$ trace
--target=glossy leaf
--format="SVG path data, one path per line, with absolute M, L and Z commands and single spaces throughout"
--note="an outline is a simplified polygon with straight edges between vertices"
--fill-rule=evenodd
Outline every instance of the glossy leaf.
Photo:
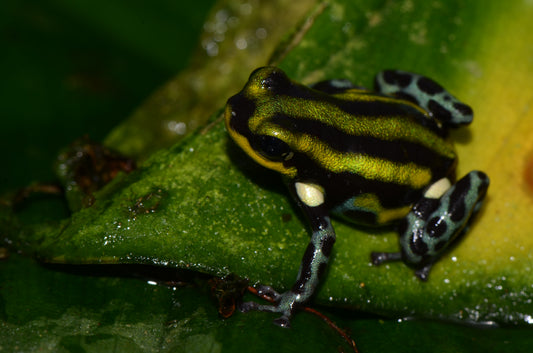
M 326 352 L 351 351 L 342 339 L 319 320 L 305 312 L 294 317 L 292 330 L 284 330 L 274 326 L 270 320 L 265 320 L 265 313 L 237 314 L 226 320 L 219 319 L 205 289 L 188 287 L 171 288 L 149 284 L 138 279 L 119 277 L 117 271 L 104 272 L 94 268 L 76 269 L 68 266 L 47 268 L 38 265 L 28 258 L 14 256 L 7 262 L 0 263 L 0 280 L 2 284 L 0 307 L 0 350 L 11 352 L 180 352 L 230 352 L 241 351 L 266 352 L 275 349 L 285 352 Z M 340 312 L 328 313 L 338 324 L 350 331 L 361 352 L 425 352 L 430 346 L 432 352 L 482 352 L 491 351 L 506 352 L 527 351 L 530 347 L 531 330 L 527 328 L 511 328 L 503 329 L 477 328 L 436 322 L 388 320 Z
M 172 149 L 154 155 L 137 171 L 113 183 L 97 195 L 95 205 L 76 213 L 57 236 L 45 235 L 36 252 L 47 261 L 74 263 L 150 263 L 191 269 L 219 276 L 231 273 L 280 288 L 288 288 L 293 278 L 307 241 L 305 227 L 294 214 L 291 221 L 284 222 L 283 214 L 294 211 L 285 196 L 269 192 L 267 188 L 276 187 L 276 183 L 261 181 L 250 173 L 265 173 L 258 167 L 245 165 L 250 161 L 229 143 L 221 122 L 217 121 Z M 394 232 L 355 229 L 344 224 L 336 224 L 338 239 L 331 268 L 317 300 L 389 315 L 443 318 L 476 322 L 494 321 L 504 323 L 529 322 L 531 315 L 531 272 L 524 273 L 520 264 L 528 260 L 530 236 L 513 233 L 514 246 L 504 251 L 506 237 L 497 234 L 495 211 L 498 207 L 491 196 L 480 218 L 464 241 L 435 266 L 428 283 L 420 283 L 406 266 L 398 263 L 379 268 L 370 267 L 368 255 L 372 250 L 395 250 L 397 246 Z M 359 16 L 357 7 L 337 2 L 325 9 L 300 43 L 281 65 L 298 77 L 299 70 L 316 79 L 342 75 L 349 63 L 364 59 L 369 50 L 355 45 L 358 39 L 354 34 L 363 23 L 367 28 L 366 40 L 379 39 L 382 30 L 379 24 L 372 30 L 368 18 Z M 405 54 L 403 61 L 386 63 L 388 56 L 366 68 L 365 74 L 396 64 L 412 70 L 415 66 L 431 68 L 435 55 L 442 56 L 443 46 L 453 53 L 467 44 L 470 29 L 456 24 L 466 21 L 467 11 L 459 12 L 446 25 L 456 37 L 437 35 L 437 29 L 427 27 L 427 44 L 411 38 L 412 29 L 406 28 L 402 37 L 401 25 L 411 14 L 400 7 L 389 6 L 372 15 L 385 18 L 400 29 L 398 36 L 406 39 L 405 46 L 422 51 L 423 55 Z M 487 81 L 466 75 L 461 82 L 449 78 L 467 71 L 442 59 L 436 78 L 455 92 L 465 91 L 467 101 L 469 87 L 482 86 Z M 487 128 L 493 119 L 472 93 L 471 99 L 478 116 L 471 130 L 472 137 L 467 145 L 486 144 Z M 486 170 L 499 187 L 498 176 L 488 163 L 493 155 L 486 148 L 477 153 L 476 162 L 462 161 L 460 172 L 474 168 Z M 328 63 L 332 56 L 314 54 L 323 62 L 310 62 L 303 60 L 312 53 L 342 53 L 341 63 Z M 324 40 L 320 36 L 326 29 L 341 36 L 321 47 L 316 46 Z M 478 52 L 465 53 L 453 60 L 474 61 Z M 141 205 L 153 196 L 159 199 L 151 208 L 146 209 Z M 442 14 L 426 10 L 426 24 Z M 483 61 L 478 61 L 485 75 L 492 75 L 493 66 L 482 67 Z M 515 115 L 508 118 L 528 124 L 531 120 Z M 492 253 L 485 242 L 492 238 Z M 354 73 L 346 75 L 353 79 L 358 71 L 354 67 Z M 298 70 L 291 68 L 291 63 L 298 63 Z M 522 193 L 508 195 L 521 199 Z M 35 244 L 31 239 L 23 239 L 26 243 Z M 500 133 L 506 136 L 507 131 L 501 128 Z M 277 178 L 268 176 L 269 181 Z
M 532 9 L 525 3 L 513 1 L 504 4 L 480 2 L 357 2 L 333 1 L 295 35 L 286 59 L 279 64 L 294 78 L 309 83 L 327 78 L 346 77 L 361 85 L 370 86 L 372 75 L 386 67 L 417 71 L 434 78 L 474 108 L 476 114 L 473 126 L 453 133 L 460 157 L 458 174 L 462 175 L 472 169 L 485 170 L 493 180 L 486 205 L 468 235 L 434 267 L 429 283 L 418 283 L 410 269 L 400 263 L 378 268 L 369 266 L 369 251 L 398 249 L 395 232 L 362 229 L 335 222 L 338 237 L 329 271 L 315 302 L 396 316 L 411 316 L 474 322 L 530 323 L 533 314 L 530 259 L 532 220 L 527 216 L 533 202 L 527 178 L 533 146 L 528 136 L 532 126 L 531 114 L 527 107 L 532 98 L 527 84 L 533 73 L 531 62 L 522 59 L 532 56 L 532 47 L 524 44 Z M 135 173 L 120 178 L 98 194 L 95 205 L 76 214 L 59 229 L 36 227 L 30 229 L 8 217 L 10 226 L 26 230 L 14 240 L 19 247 L 49 261 L 75 263 L 140 263 L 179 267 L 219 275 L 232 272 L 280 289 L 291 286 L 309 236 L 276 176 L 254 165 L 228 139 L 220 122 L 215 123 L 168 150 L 154 155 Z M 396 350 L 414 351 L 430 345 L 437 351 L 507 350 L 509 340 L 513 351 L 526 347 L 528 330 L 484 330 L 435 323 L 380 321 L 375 318 L 347 321 L 344 315 L 333 312 L 334 317 L 351 328 L 357 342 L 368 351 Z M 273 343 L 285 336 L 294 342 L 315 342 L 303 313 L 296 316 L 290 334 L 271 326 L 268 313 L 253 313 L 237 316 L 223 323 L 211 316 L 201 326 L 208 335 L 195 334 L 192 327 L 184 337 L 177 333 L 168 339 L 184 338 L 176 346 L 218 350 L 219 325 L 229 325 L 223 335 L 243 345 L 253 334 L 241 328 L 259 324 L 263 333 L 258 339 L 271 351 Z M 86 344 L 86 337 L 66 339 L 70 351 Z M 124 341 L 115 334 L 119 347 L 144 349 L 139 342 Z M 22 320 L 18 325 L 32 330 L 42 323 Z M 184 323 L 201 316 L 189 308 Z M 448 339 L 442 347 L 434 345 L 442 332 Z M 327 346 L 334 349 L 341 343 L 334 337 Z M 107 338 L 91 330 L 91 338 Z M 184 301 L 192 304 L 197 297 L 193 294 Z M 4 317 L 16 322 L 20 314 Z M 384 336 L 393 344 L 381 346 Z M 225 350 L 232 346 L 224 340 Z

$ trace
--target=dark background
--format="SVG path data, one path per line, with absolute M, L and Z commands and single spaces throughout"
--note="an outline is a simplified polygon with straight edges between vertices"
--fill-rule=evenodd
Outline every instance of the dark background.
M 0 4 L 0 75 L 1 79 L 0 90 L 0 194 L 7 190 L 22 187 L 33 181 L 49 181 L 53 179 L 52 164 L 59 150 L 78 137 L 88 133 L 92 139 L 99 141 L 120 121 L 125 118 L 153 91 L 188 65 L 190 54 L 196 47 L 202 24 L 214 0 L 181 1 L 165 0 L 150 2 L 139 0 L 92 1 L 72 0 L 2 0 Z

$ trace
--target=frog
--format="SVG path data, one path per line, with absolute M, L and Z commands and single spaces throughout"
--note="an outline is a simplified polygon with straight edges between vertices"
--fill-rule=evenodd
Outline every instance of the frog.
M 399 237 L 399 252 L 371 252 L 369 260 L 375 266 L 391 261 L 402 261 L 413 268 L 415 274 L 422 282 L 427 281 L 431 267 L 470 227 L 471 221 L 482 205 L 489 186 L 489 177 L 483 172 L 475 169 L 456 181 L 455 172 L 458 158 L 448 131 L 470 124 L 473 119 L 473 110 L 433 80 L 417 73 L 398 70 L 385 70 L 375 75 L 373 91 L 343 79 L 326 80 L 307 86 L 290 79 L 284 71 L 275 66 L 264 66 L 253 71 L 243 89 L 228 99 L 224 113 L 225 126 L 232 140 L 253 160 L 262 166 L 280 173 L 298 207 L 311 228 L 311 237 L 302 259 L 295 283 L 289 290 L 280 293 L 270 286 L 258 285 L 258 293 L 272 299 L 272 303 L 243 302 L 239 308 L 244 312 L 255 310 L 281 314 L 274 322 L 279 326 L 290 327 L 290 319 L 296 311 L 311 300 L 327 267 L 336 238 L 330 217 L 335 216 L 361 226 L 396 227 Z

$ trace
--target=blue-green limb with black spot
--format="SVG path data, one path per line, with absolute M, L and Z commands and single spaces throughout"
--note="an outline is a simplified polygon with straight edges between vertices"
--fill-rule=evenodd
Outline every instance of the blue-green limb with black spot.
M 416 276 L 422 280 L 427 280 L 430 269 L 434 262 L 441 257 L 443 252 L 463 233 L 473 216 L 479 209 L 486 194 L 489 184 L 489 179 L 486 174 L 480 171 L 472 171 L 465 176 L 447 190 L 440 198 L 424 197 L 417 202 L 409 213 L 402 221 L 399 227 L 401 252 L 388 253 L 382 252 L 374 252 L 370 255 L 375 266 L 387 261 L 401 260 L 416 267 Z

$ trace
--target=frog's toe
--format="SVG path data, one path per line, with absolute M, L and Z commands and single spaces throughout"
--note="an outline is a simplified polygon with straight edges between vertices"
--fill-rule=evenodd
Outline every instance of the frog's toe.
M 241 312 L 245 313 L 251 311 L 262 311 L 261 309 L 264 305 L 259 304 L 255 302 L 250 301 L 248 302 L 244 302 L 239 305 L 239 308 Z
M 432 266 L 432 263 L 421 268 L 416 270 L 415 273 L 416 276 L 419 280 L 424 281 L 424 282 L 428 280 L 430 270 Z
M 262 296 L 266 296 L 270 298 L 275 302 L 279 301 L 282 295 L 272 288 L 272 287 L 264 285 L 260 286 L 256 288 L 258 294 Z
M 240 311 L 244 313 L 251 311 L 275 312 L 283 313 L 283 315 L 273 321 L 274 324 L 283 328 L 290 328 L 290 311 L 288 312 L 284 310 L 277 305 L 265 305 L 259 304 L 255 302 L 243 302 L 239 307 Z
M 371 261 L 374 266 L 378 266 L 384 262 L 386 261 L 386 257 L 387 253 L 379 252 L 372 252 L 371 255 Z
M 274 324 L 279 326 L 283 328 L 290 328 L 290 320 L 288 316 L 284 315 L 278 318 L 273 321 Z
M 297 305 L 297 295 L 291 292 L 287 292 L 280 294 L 268 287 L 258 287 L 258 293 L 261 289 L 261 294 L 267 294 L 266 292 L 271 291 L 269 294 L 271 295 L 275 293 L 274 297 L 277 299 L 274 304 L 261 304 L 254 302 L 245 302 L 240 304 L 239 308 L 242 312 L 257 311 L 270 312 L 282 314 L 282 316 L 274 320 L 274 324 L 284 328 L 290 328 L 290 319 Z
M 374 266 L 376 266 L 380 265 L 385 262 L 392 261 L 396 261 L 401 260 L 402 256 L 400 252 L 395 252 L 391 253 L 385 252 L 372 252 L 371 255 L 371 261 Z
M 260 304 L 255 302 L 249 301 L 251 302 L 245 302 L 240 304 L 239 309 L 242 310 L 240 311 L 245 313 L 251 311 L 276 312 L 283 313 L 284 311 L 283 309 L 279 308 L 279 305 L 275 304 Z

